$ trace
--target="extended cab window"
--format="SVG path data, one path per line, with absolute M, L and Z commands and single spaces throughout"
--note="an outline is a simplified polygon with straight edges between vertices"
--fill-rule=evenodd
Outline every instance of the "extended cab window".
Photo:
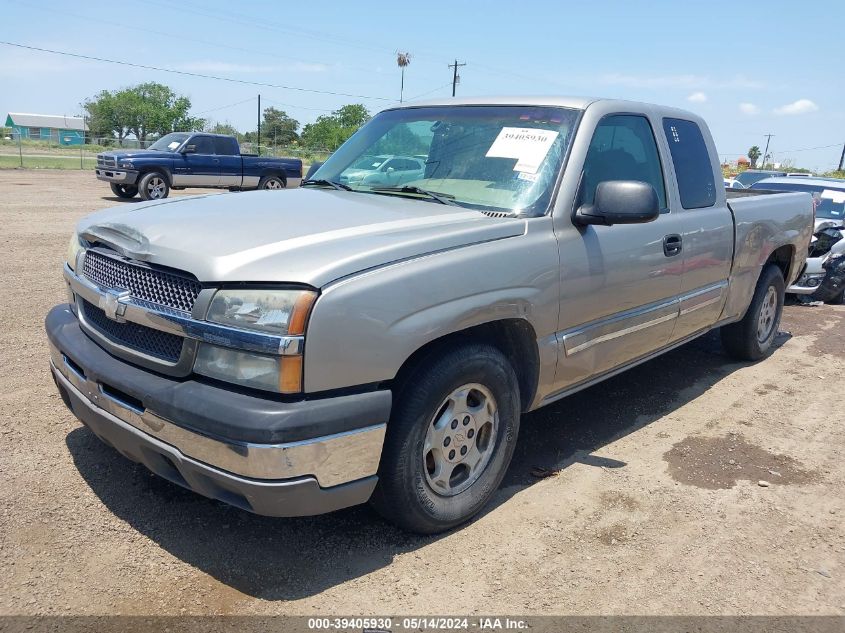
M 213 137 L 214 153 L 218 155 L 237 155 L 239 152 L 234 139 L 222 137 Z
M 663 122 L 664 132 L 668 142 L 678 184 L 682 208 L 693 209 L 713 206 L 716 201 L 716 188 L 713 169 L 709 153 L 699 126 L 694 122 L 682 119 L 666 118 Z
M 195 153 L 200 154 L 214 154 L 215 152 L 214 145 L 211 138 L 206 136 L 199 136 L 192 138 L 188 143 L 195 146 Z
M 655 139 L 651 126 L 645 117 L 636 115 L 611 115 L 602 119 L 596 128 L 585 161 L 580 204 L 593 204 L 596 187 L 600 182 L 612 180 L 634 180 L 648 183 L 655 189 L 661 208 L 666 209 L 666 196 L 662 168 Z

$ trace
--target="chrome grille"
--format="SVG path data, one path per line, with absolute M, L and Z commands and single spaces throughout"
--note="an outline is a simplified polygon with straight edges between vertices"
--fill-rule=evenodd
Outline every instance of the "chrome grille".
M 90 326 L 113 342 L 143 353 L 175 364 L 181 356 L 184 339 L 179 336 L 130 322 L 117 322 L 108 318 L 103 310 L 82 298 L 83 317 Z
M 190 313 L 202 286 L 196 279 L 119 259 L 102 253 L 96 250 L 88 250 L 85 255 L 83 265 L 83 275 L 91 281 L 102 287 L 128 290 L 134 298 L 185 312 Z
M 100 167 L 116 167 L 116 158 L 103 155 L 97 155 L 97 165 Z

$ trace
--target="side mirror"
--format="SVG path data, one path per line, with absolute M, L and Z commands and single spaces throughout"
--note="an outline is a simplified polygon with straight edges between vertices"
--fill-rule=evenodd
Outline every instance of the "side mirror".
M 305 180 L 311 179 L 313 175 L 323 164 L 323 162 L 313 162 L 309 167 L 305 176 Z
M 650 184 L 639 181 L 614 180 L 601 182 L 597 185 L 593 205 L 583 205 L 576 211 L 574 222 L 579 225 L 595 224 L 600 225 L 627 224 L 645 223 L 650 222 L 658 218 L 660 214 L 660 207 L 656 192 Z
M 187 154 L 196 153 L 196 145 L 194 144 L 188 144 L 183 148 L 182 152 L 183 154 Z

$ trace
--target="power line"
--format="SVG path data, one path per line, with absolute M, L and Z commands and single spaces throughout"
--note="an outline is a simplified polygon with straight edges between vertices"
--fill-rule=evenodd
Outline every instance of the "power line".
M 277 84 L 225 77 L 187 71 L 183 71 L 124 61 L 85 55 L 63 51 L 43 48 L 0 40 L 0 44 L 30 50 L 83 59 L 120 65 L 181 75 L 247 85 L 260 86 L 294 91 L 318 94 L 375 100 L 391 102 L 393 99 L 382 97 L 336 92 Z
M 305 59 L 263 50 L 253 49 L 230 45 L 223 42 L 215 42 L 191 37 L 184 34 L 178 34 L 146 28 L 140 28 L 122 23 L 108 20 L 98 17 L 76 14 L 62 10 L 62 17 L 68 17 L 87 22 L 96 22 L 128 30 L 133 32 L 146 33 L 163 36 L 171 40 L 188 41 L 214 47 L 270 57 L 274 59 L 284 59 L 305 64 L 315 64 L 331 66 L 331 64 L 311 59 Z M 35 9 L 43 11 L 53 11 L 53 9 L 44 6 L 15 1 L 15 4 L 31 9 Z M 352 66 L 345 66 L 351 69 L 376 75 L 380 74 L 368 69 Z
M 203 114 L 214 112 L 232 107 L 253 101 L 256 97 L 249 97 L 251 98 L 234 103 L 194 113 L 198 115 Z

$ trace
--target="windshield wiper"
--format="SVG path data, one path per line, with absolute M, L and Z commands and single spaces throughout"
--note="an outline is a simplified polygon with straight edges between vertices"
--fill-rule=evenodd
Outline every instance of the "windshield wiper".
M 384 187 L 373 187 L 370 191 L 379 192 L 386 192 L 420 194 L 428 197 L 442 204 L 446 205 L 461 206 L 454 201 L 455 196 L 445 193 L 430 191 L 416 186 L 406 185 L 407 186 Z
M 300 186 L 314 185 L 317 186 L 330 186 L 337 190 L 354 191 L 350 186 L 343 183 L 340 183 L 325 179 L 309 179 L 301 182 Z

